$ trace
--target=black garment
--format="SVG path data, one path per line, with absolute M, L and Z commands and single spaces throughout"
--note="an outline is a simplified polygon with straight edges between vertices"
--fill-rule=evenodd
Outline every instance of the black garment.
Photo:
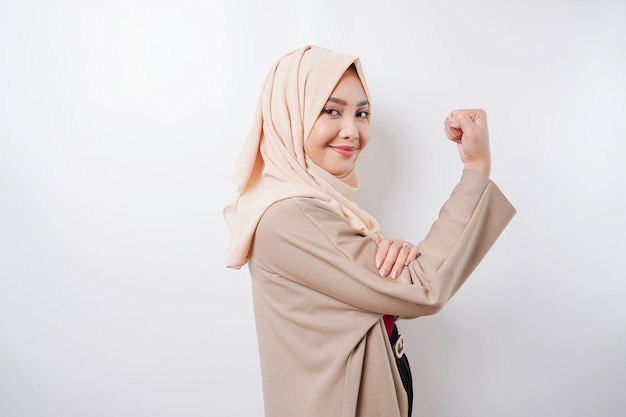
M 399 359 L 396 354 L 399 349 L 397 349 L 396 344 L 400 336 L 396 325 L 394 323 L 394 327 L 390 337 L 390 341 L 394 354 L 397 367 L 405 390 L 407 394 L 409 410 L 408 416 L 411 417 L 412 413 L 413 399 L 412 376 L 407 356 L 403 352 Z M 400 348 L 403 350 L 403 346 Z

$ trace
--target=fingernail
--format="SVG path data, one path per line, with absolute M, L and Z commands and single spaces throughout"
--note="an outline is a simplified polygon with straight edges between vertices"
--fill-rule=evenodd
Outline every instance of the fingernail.
M 389 270 L 388 271 L 387 267 L 382 267 L 384 268 L 380 269 L 380 275 L 384 277 L 385 276 L 388 274 Z
M 395 279 L 399 276 L 399 272 L 398 270 L 394 268 L 391 275 L 392 275 L 392 278 Z
M 381 259 L 377 259 L 376 262 L 376 267 L 379 268 L 380 268 L 381 264 L 382 264 L 382 260 Z

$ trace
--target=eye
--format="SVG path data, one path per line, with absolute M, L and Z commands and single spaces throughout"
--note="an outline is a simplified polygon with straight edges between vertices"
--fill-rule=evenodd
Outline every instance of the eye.
M 326 108 L 322 110 L 322 113 L 327 114 L 331 116 L 339 116 L 342 114 L 336 109 L 330 108 Z
M 369 117 L 370 113 L 366 111 L 361 111 L 357 112 L 356 116 L 359 118 L 367 119 Z

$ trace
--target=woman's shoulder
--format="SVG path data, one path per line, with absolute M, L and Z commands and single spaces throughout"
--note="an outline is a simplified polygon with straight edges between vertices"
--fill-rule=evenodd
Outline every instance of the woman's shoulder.
M 293 197 L 277 201 L 267 208 L 260 220 L 257 228 L 257 232 L 262 232 L 266 230 L 276 233 L 276 229 L 287 230 L 295 228 L 299 230 L 310 229 L 325 229 L 340 225 L 345 226 L 345 218 L 338 213 L 331 204 L 315 198 Z
M 281 200 L 274 203 L 266 210 L 257 225 L 250 254 L 250 259 L 254 258 L 255 262 L 262 262 L 265 268 L 269 268 L 273 265 L 283 265 L 285 259 L 294 256 L 303 259 L 309 257 L 316 259 L 329 256 L 334 253 L 343 258 L 349 257 L 346 253 L 345 244 L 354 245 L 354 238 L 358 237 L 360 242 L 356 245 L 361 245 L 362 238 L 366 236 L 364 232 L 348 225 L 342 214 L 338 213 L 332 204 L 315 198 L 294 197 Z

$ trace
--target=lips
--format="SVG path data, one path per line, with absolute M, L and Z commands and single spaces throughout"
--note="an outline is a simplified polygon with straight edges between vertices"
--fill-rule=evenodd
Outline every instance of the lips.
M 349 157 L 353 156 L 356 151 L 356 147 L 352 146 L 330 146 L 331 150 L 332 149 L 341 155 L 345 157 Z

